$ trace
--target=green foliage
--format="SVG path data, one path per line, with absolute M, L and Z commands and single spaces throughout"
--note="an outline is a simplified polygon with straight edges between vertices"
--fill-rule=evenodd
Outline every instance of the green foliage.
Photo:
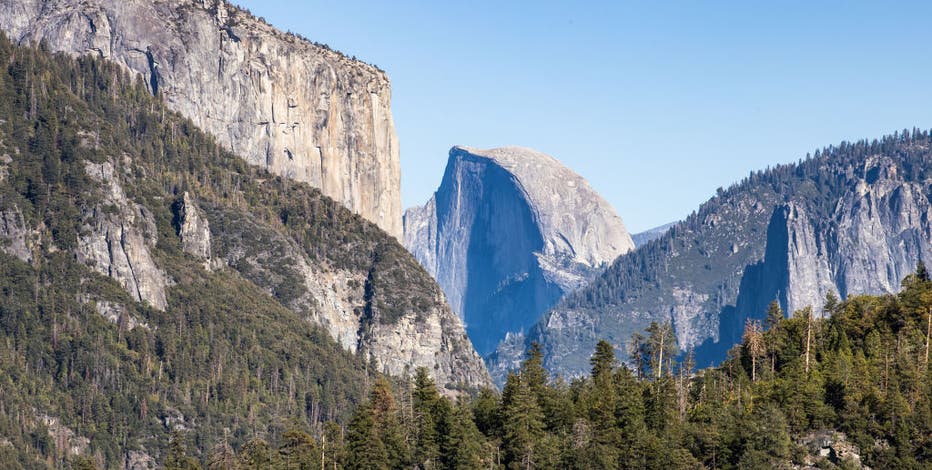
M 191 191 L 214 215 L 245 220 L 297 241 L 308 256 L 325 266 L 354 270 L 377 278 L 370 302 L 395 305 L 393 295 L 406 312 L 436 294 L 436 285 L 389 236 L 306 185 L 290 183 L 245 164 L 149 94 L 141 80 L 102 60 L 53 55 L 40 47 L 19 47 L 0 36 L 0 157 L 12 159 L 0 184 L 0 210 L 21 213 L 27 228 L 32 229 L 29 264 L 0 252 L 0 433 L 10 445 L 0 445 L 0 468 L 34 468 L 40 461 L 54 467 L 88 465 L 110 468 L 124 461 L 128 452 L 146 453 L 160 465 L 184 468 L 203 462 L 226 466 L 231 453 L 260 437 L 274 443 L 283 440 L 285 431 L 293 427 L 321 440 L 328 430 L 327 421 L 345 422 L 363 397 L 367 364 L 346 352 L 322 330 L 282 304 L 297 295 L 286 281 L 273 297 L 261 286 L 229 268 L 208 272 L 180 249 L 171 207 L 181 191 Z M 74 250 L 95 210 L 113 213 L 113 207 L 99 207 L 103 196 L 97 183 L 86 176 L 86 163 L 112 161 L 126 195 L 152 213 L 158 233 L 152 256 L 172 281 L 164 313 L 133 301 L 120 285 L 75 261 Z M 116 325 L 107 321 L 96 310 L 104 301 L 124 311 Z M 306 461 L 301 455 L 308 447 L 288 442 L 282 462 Z M 81 444 L 87 438 L 84 454 L 93 458 L 68 460 L 67 448 Z M 373 321 L 392 321 L 392 316 L 375 313 Z M 129 329 L 130 319 L 144 325 Z M 330 447 L 327 458 L 339 457 Z M 179 439 L 168 439 L 177 428 Z
M 926 356 L 926 342 L 932 331 L 932 283 L 915 274 L 904 281 L 904 290 L 897 296 L 857 296 L 842 302 L 828 298 L 825 309 L 830 316 L 820 318 L 807 308 L 786 319 L 778 308 L 771 308 L 768 330 L 755 326 L 721 366 L 693 373 L 690 364 L 666 365 L 663 372 L 640 375 L 616 363 L 614 346 L 601 340 L 590 358 L 591 375 L 575 380 L 569 388 L 550 378 L 542 366 L 541 349 L 533 344 L 519 370 L 510 374 L 501 396 L 486 390 L 471 400 L 472 413 L 467 413 L 465 401 L 443 407 L 447 417 L 431 436 L 426 448 L 422 438 L 412 439 L 415 455 L 428 455 L 423 448 L 438 452 L 436 461 L 417 457 L 417 468 L 646 468 L 651 469 L 710 468 L 787 468 L 812 464 L 821 468 L 855 468 L 851 457 L 819 456 L 824 436 L 832 436 L 834 449 L 853 448 L 863 463 L 875 468 L 925 468 L 932 464 L 932 376 Z M 422 372 L 415 380 L 415 409 L 428 410 L 448 400 L 435 394 L 433 385 Z M 358 410 L 353 431 L 370 437 L 365 443 L 377 442 L 378 426 L 365 407 Z M 643 339 L 645 356 L 660 356 L 650 348 L 659 348 L 664 326 L 655 324 Z M 383 450 L 358 446 L 349 450 L 354 459 L 386 458 Z M 414 420 L 405 434 L 423 437 L 425 420 Z M 756 380 L 748 356 L 752 350 L 758 357 Z M 565 411 L 551 417 L 548 407 Z M 807 341 L 810 365 L 806 369 Z

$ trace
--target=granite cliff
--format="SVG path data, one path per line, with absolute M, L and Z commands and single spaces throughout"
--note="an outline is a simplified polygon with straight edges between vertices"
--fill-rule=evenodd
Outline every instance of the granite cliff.
M 521 333 L 566 293 L 583 286 L 600 268 L 635 247 L 621 219 L 606 201 L 593 190 L 585 180 L 549 156 L 527 148 L 509 147 L 488 150 L 454 147 L 450 152 L 448 164 L 439 189 L 425 205 L 407 210 L 404 217 L 405 245 L 442 287 L 454 310 L 464 319 L 470 337 L 481 354 L 489 353 L 508 332 Z
M 524 336 L 503 341 L 491 363 L 493 375 L 500 379 L 530 341 L 541 342 L 551 371 L 573 376 L 588 371 L 588 357 L 599 338 L 612 341 L 624 359 L 631 334 L 645 330 L 651 321 L 672 321 L 680 351 L 694 350 L 700 367 L 723 360 L 729 346 L 739 341 L 747 318 L 763 318 L 768 303 L 776 299 L 787 313 L 811 305 L 818 314 L 829 291 L 843 298 L 855 294 L 896 293 L 903 278 L 914 270 L 919 259 L 932 260 L 932 205 L 932 154 L 928 132 L 907 131 L 870 142 L 845 143 L 828 148 L 803 161 L 758 172 L 706 202 L 687 219 L 674 225 L 667 233 L 619 259 L 588 286 L 566 297 Z
M 98 59 L 83 59 L 77 66 L 60 57 L 61 67 L 75 67 L 75 75 L 91 75 L 76 88 L 101 83 L 93 92 L 56 90 L 53 97 L 70 108 L 30 111 L 18 118 L 40 127 L 23 141 L 15 137 L 28 127 L 0 128 L 0 153 L 7 162 L 0 185 L 0 250 L 33 265 L 49 252 L 71 254 L 75 262 L 115 281 L 135 302 L 169 314 L 185 307 L 171 303 L 173 287 L 185 282 L 176 265 L 180 255 L 167 248 L 177 244 L 181 254 L 200 265 L 207 275 L 232 271 L 252 284 L 258 294 L 267 295 L 311 323 L 319 325 L 349 352 L 362 356 L 380 372 L 401 376 L 426 366 L 442 388 L 477 387 L 490 383 L 487 372 L 464 332 L 463 324 L 446 303 L 441 289 L 396 239 L 304 183 L 296 183 L 244 163 L 167 108 L 160 95 L 153 97 L 134 95 L 143 86 Z M 40 213 L 32 192 L 39 183 L 31 172 L 38 165 L 51 165 L 68 178 L 55 184 L 75 195 L 66 214 Z M 44 129 L 29 118 L 55 120 L 56 144 L 37 144 Z M 103 100 L 114 110 L 126 110 L 128 119 L 89 112 Z M 58 157 L 56 152 L 68 152 L 67 163 L 40 163 Z M 79 292 L 82 298 L 93 298 L 96 292 Z M 40 54 L 33 49 L 18 48 L 24 54 Z M 73 115 L 82 114 L 87 122 L 77 122 Z M 31 83 L 42 83 L 26 74 Z
M 17 43 L 44 42 L 51 50 L 93 55 L 113 62 L 130 71 L 141 74 L 150 92 L 163 98 L 169 108 L 184 115 L 213 136 L 231 152 L 278 175 L 305 182 L 399 238 L 402 232 L 401 219 L 399 149 L 390 110 L 390 84 L 385 72 L 322 46 L 280 31 L 222 0 L 0 0 L 0 28 Z

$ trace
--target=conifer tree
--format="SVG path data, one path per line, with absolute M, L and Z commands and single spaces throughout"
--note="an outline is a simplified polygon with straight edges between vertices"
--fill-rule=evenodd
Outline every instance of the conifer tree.
M 439 463 L 440 451 L 440 436 L 438 426 L 443 418 L 441 414 L 441 398 L 432 379 L 429 375 L 426 368 L 421 367 L 416 370 L 415 387 L 413 395 L 413 404 L 415 427 L 414 460 L 421 468 L 428 469 L 436 468 Z
M 921 281 L 926 281 L 926 282 L 930 280 L 930 275 L 924 262 L 920 259 L 917 264 L 915 275 L 915 277 Z
M 530 388 L 519 375 L 512 373 L 508 377 L 503 395 L 502 411 L 503 423 L 503 448 L 509 468 L 518 469 L 526 469 L 541 468 L 542 462 L 546 461 L 548 449 L 544 448 L 544 418 L 536 399 Z
M 347 451 L 348 455 L 346 467 L 350 469 L 386 469 L 390 468 L 388 453 L 378 431 L 371 403 L 365 403 L 358 408 L 349 424 L 347 431 Z
M 772 300 L 768 306 L 766 317 L 766 326 L 769 331 L 772 328 L 785 318 L 782 308 L 777 300 Z
M 236 469 L 238 466 L 235 453 L 228 443 L 224 442 L 221 442 L 212 449 L 207 460 L 207 470 L 221 470 Z
M 362 469 L 367 468 L 400 468 L 408 465 L 410 457 L 397 416 L 398 412 L 390 385 L 384 377 L 379 377 L 374 384 L 367 402 L 360 407 L 349 424 L 348 441 L 348 468 Z
M 466 400 L 460 399 L 454 406 L 446 418 L 447 435 L 443 445 L 443 458 L 444 468 L 452 470 L 469 470 L 479 468 L 488 468 L 490 462 L 486 461 L 489 456 L 483 456 L 483 438 L 474 421 L 472 412 Z
M 320 454 L 316 444 L 311 436 L 305 432 L 297 429 L 292 429 L 285 432 L 282 437 L 282 442 L 279 449 L 280 462 L 285 468 L 299 470 L 312 470 L 320 468 Z
M 268 442 L 263 439 L 258 437 L 254 437 L 244 445 L 240 452 L 239 467 L 243 470 L 273 470 L 278 463 L 276 454 Z
M 615 360 L 614 349 L 611 344 L 604 340 L 600 340 L 597 344 L 594 352 L 590 360 L 591 369 L 590 384 L 585 403 L 591 436 L 584 452 L 588 466 L 595 468 L 608 468 L 615 465 L 619 457 L 618 451 L 621 443 L 621 438 L 616 419 L 616 404 L 617 398 L 614 377 L 614 370 Z
M 410 458 L 403 431 L 398 420 L 398 410 L 392 392 L 391 386 L 386 378 L 380 377 L 375 383 L 370 394 L 370 400 L 372 407 L 373 417 L 379 436 L 385 447 L 387 453 L 389 466 L 393 468 L 399 468 L 408 465 Z
M 195 458 L 188 456 L 187 447 L 184 436 L 181 431 L 173 431 L 170 437 L 167 456 L 163 464 L 166 470 L 198 470 L 202 467 Z

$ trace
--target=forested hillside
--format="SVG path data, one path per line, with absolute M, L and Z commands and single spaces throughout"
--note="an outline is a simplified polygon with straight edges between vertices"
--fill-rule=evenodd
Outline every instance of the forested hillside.
M 366 402 L 354 413 L 340 451 L 330 458 L 349 468 L 449 468 L 685 469 L 858 468 L 932 468 L 932 373 L 929 366 L 929 343 L 932 324 L 932 282 L 923 266 L 903 281 L 904 289 L 899 295 L 855 296 L 842 303 L 830 297 L 821 309 L 803 309 L 786 319 L 778 304 L 771 305 L 766 322 L 748 322 L 742 342 L 734 346 L 720 367 L 695 371 L 690 360 L 677 364 L 669 324 L 651 324 L 638 341 L 628 344 L 630 356 L 639 358 L 635 370 L 619 365 L 612 345 L 600 340 L 590 358 L 590 374 L 569 383 L 554 379 L 544 370 L 541 349 L 532 346 L 519 371 L 509 375 L 502 394 L 486 390 L 470 402 L 442 399 L 422 370 L 413 384 L 396 387 L 393 394 L 388 383 L 375 384 Z M 250 464 L 260 458 L 272 468 L 295 468 L 289 439 L 272 443 L 258 440 L 229 460 Z M 304 454 L 312 469 L 320 465 L 318 444 L 308 444 L 315 451 Z
M 53 55 L 41 47 L 19 47 L 0 37 L 0 420 L 0 468 L 66 467 L 77 461 L 103 468 L 142 468 L 166 461 L 170 434 L 187 443 L 189 455 L 202 459 L 220 442 L 237 449 L 256 436 L 278 441 L 289 428 L 322 437 L 326 422 L 343 423 L 359 402 L 369 381 L 398 362 L 430 364 L 433 375 L 446 381 L 445 387 L 468 387 L 488 382 L 482 365 L 432 280 L 395 239 L 305 184 L 291 183 L 234 157 L 148 92 L 143 81 L 102 60 Z M 354 327 L 344 348 L 321 326 L 324 306 L 308 284 L 330 273 L 353 273 L 345 287 L 358 302 L 358 309 L 347 312 Z M 379 356 L 393 347 L 404 348 L 412 356 Z M 405 345 L 428 341 L 429 357 Z M 411 330 L 431 337 L 409 339 L 397 333 Z M 339 281 L 334 280 L 320 290 L 333 293 Z M 309 271 L 296 271 L 297 257 Z

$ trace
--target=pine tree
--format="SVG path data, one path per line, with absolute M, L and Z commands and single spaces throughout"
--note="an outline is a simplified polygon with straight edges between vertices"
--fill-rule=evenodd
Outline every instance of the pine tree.
M 839 304 L 839 300 L 837 295 L 832 291 L 827 292 L 825 301 L 823 305 L 822 316 L 823 318 L 832 316 L 832 315 L 837 308 Z
M 180 431 L 173 431 L 169 440 L 169 446 L 167 455 L 162 468 L 169 470 L 198 470 L 201 468 L 196 459 L 187 455 L 187 448 L 184 436 Z
M 769 330 L 779 323 L 779 322 L 785 318 L 781 307 L 777 300 L 772 300 L 768 306 L 766 317 L 766 324 L 767 330 Z
M 441 414 L 441 398 L 433 381 L 430 377 L 426 368 L 421 367 L 416 370 L 413 404 L 415 428 L 414 460 L 421 468 L 432 469 L 437 467 L 440 455 L 440 436 L 438 426 L 444 418 Z
M 358 408 L 349 424 L 347 431 L 347 446 L 348 456 L 345 468 L 362 470 L 375 469 L 390 469 L 389 456 L 378 430 L 373 410 L 371 404 L 365 403 Z
M 915 275 L 918 280 L 928 282 L 930 279 L 930 275 L 923 261 L 920 259 L 917 264 Z
M 634 369 L 638 378 L 647 377 L 648 362 L 645 356 L 645 337 L 639 332 L 635 332 L 631 337 L 628 344 L 628 353 L 634 365 Z
M 246 443 L 240 451 L 239 465 L 242 470 L 273 470 L 278 463 L 276 454 L 268 442 L 261 438 L 255 437 Z
M 398 411 L 389 382 L 384 377 L 380 377 L 375 383 L 370 394 L 370 401 L 372 408 L 373 417 L 379 437 L 385 448 L 387 455 L 388 463 L 391 468 L 400 468 L 408 465 L 410 460 L 409 451 L 403 435 L 403 431 L 398 420 Z
M 572 422 L 572 409 L 567 391 L 561 382 L 552 384 L 548 373 L 543 365 L 543 352 L 539 344 L 535 342 L 529 346 L 525 361 L 521 364 L 520 375 L 534 394 L 543 413 L 546 427 L 554 432 L 568 430 Z
M 500 398 L 497 392 L 490 388 L 482 388 L 473 402 L 473 411 L 475 423 L 477 427 L 483 435 L 492 438 L 501 438 L 502 422 L 500 403 Z
M 235 453 L 228 443 L 224 442 L 221 442 L 212 449 L 207 460 L 207 470 L 223 470 L 236 469 L 238 465 Z
M 280 461 L 285 468 L 297 470 L 314 470 L 320 468 L 320 454 L 317 448 L 317 445 L 309 434 L 296 429 L 292 429 L 285 432 L 282 438 L 282 443 L 279 448 Z
M 595 351 L 590 360 L 591 369 L 590 384 L 585 400 L 586 412 L 590 429 L 590 439 L 583 452 L 587 465 L 593 468 L 608 468 L 614 466 L 618 460 L 621 437 L 617 424 L 616 413 L 616 404 L 617 398 L 614 377 L 614 366 L 615 362 L 614 349 L 611 344 L 604 340 L 600 340 L 596 346 Z
M 503 395 L 502 411 L 503 421 L 503 448 L 508 468 L 517 469 L 527 469 L 540 468 L 542 461 L 546 461 L 546 453 L 548 449 L 542 448 L 544 443 L 544 429 L 543 414 L 529 386 L 523 381 L 519 375 L 512 373 L 508 377 Z
M 483 460 L 483 437 L 473 420 L 473 414 L 466 400 L 461 399 L 454 406 L 446 418 L 447 435 L 443 445 L 443 458 L 444 468 L 454 470 L 468 470 L 488 467 L 489 462 Z

